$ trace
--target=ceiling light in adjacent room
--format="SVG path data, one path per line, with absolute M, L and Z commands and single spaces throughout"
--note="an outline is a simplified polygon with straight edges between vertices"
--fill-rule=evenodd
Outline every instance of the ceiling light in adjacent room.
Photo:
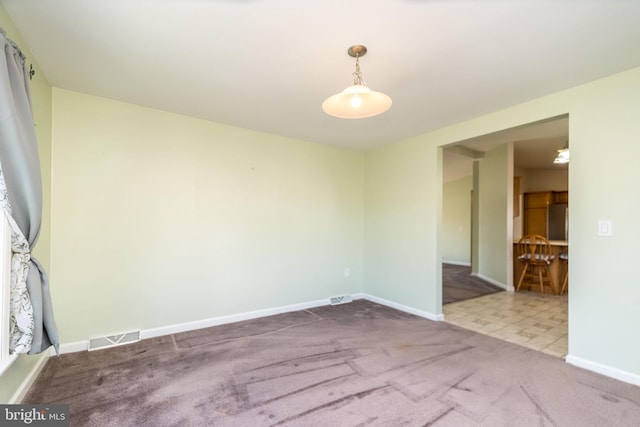
M 362 78 L 359 63 L 359 58 L 365 55 L 367 51 L 367 47 L 360 45 L 353 45 L 348 50 L 348 54 L 356 59 L 356 69 L 353 74 L 354 80 L 354 84 L 341 92 L 326 99 L 322 105 L 322 109 L 329 115 L 340 118 L 354 119 L 371 117 L 382 113 L 386 111 L 391 107 L 392 101 L 390 97 L 385 94 L 379 92 L 373 91 L 366 86 Z
M 553 162 L 556 164 L 564 164 L 569 163 L 570 159 L 570 152 L 568 146 L 568 140 L 565 144 L 564 148 L 557 150 L 557 155 Z

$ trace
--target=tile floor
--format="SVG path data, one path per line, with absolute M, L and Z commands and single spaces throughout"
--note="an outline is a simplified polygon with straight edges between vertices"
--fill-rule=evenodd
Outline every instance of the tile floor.
M 495 337 L 555 356 L 564 358 L 567 354 L 568 342 L 568 329 L 567 325 L 568 309 L 568 302 L 567 295 L 562 296 L 546 295 L 542 297 L 537 292 L 521 291 L 517 293 L 511 292 L 500 292 L 464 301 L 447 304 L 442 307 L 446 322 L 487 335 Z

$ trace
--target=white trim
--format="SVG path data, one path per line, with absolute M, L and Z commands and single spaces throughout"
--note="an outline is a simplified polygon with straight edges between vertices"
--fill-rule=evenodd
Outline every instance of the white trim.
M 412 314 L 434 321 L 444 321 L 444 314 L 435 314 L 417 309 L 394 302 L 384 299 L 367 294 L 363 294 L 363 298 L 366 300 L 390 307 L 404 312 Z
M 329 305 L 329 298 L 309 302 L 277 307 L 236 314 L 165 326 L 156 328 L 141 330 L 140 335 L 141 340 L 178 333 L 191 331 L 204 328 L 264 317 L 284 313 Z M 361 299 L 367 300 L 412 314 L 431 320 L 438 321 L 444 320 L 443 314 L 437 315 L 426 312 L 364 293 L 351 294 L 354 300 Z M 89 346 L 89 340 L 84 340 L 71 343 L 60 344 L 60 354 L 87 351 Z
M 477 277 L 483 280 L 501 288 L 507 290 L 513 291 L 513 287 L 510 288 L 505 284 L 489 277 L 483 275 L 479 273 L 471 273 L 472 276 Z
M 17 357 L 14 355 L 9 354 L 10 292 L 11 264 L 11 236 L 10 227 L 6 215 L 6 210 L 3 208 L 0 220 L 0 315 L 1 319 L 0 324 L 0 375 L 10 367 Z
M 89 340 L 85 340 L 83 341 L 74 342 L 72 343 L 60 344 L 59 350 L 59 354 L 73 353 L 83 351 L 88 351 L 89 345 Z
M 259 310 L 236 314 L 205 319 L 201 320 L 170 325 L 150 329 L 140 330 L 140 336 L 141 340 L 178 333 L 185 332 L 226 324 L 259 318 L 279 314 L 322 306 L 329 305 L 329 298 L 325 299 L 302 303 Z M 70 353 L 82 351 L 87 351 L 89 347 L 89 340 L 84 340 L 60 345 L 60 354 Z M 352 298 L 357 299 L 362 298 L 362 294 L 354 294 Z
M 442 263 L 445 264 L 456 265 L 468 267 L 471 267 L 471 263 L 470 262 L 454 261 L 443 260 Z
M 40 374 L 49 358 L 45 351 L 46 356 L 42 356 L 38 362 L 34 366 L 24 379 L 17 389 L 13 396 L 9 400 L 8 404 L 14 404 L 21 403 L 26 396 L 31 387 L 34 383 Z
M 640 386 L 640 375 L 615 368 L 575 356 L 567 355 L 565 359 L 566 362 L 575 366 L 612 378 L 638 386 Z
M 206 319 L 198 321 L 188 322 L 145 330 L 141 330 L 140 339 L 146 339 L 161 336 L 190 331 L 215 326 L 258 318 L 295 311 L 327 305 L 329 304 L 329 298 L 310 302 L 259 310 L 249 312 Z

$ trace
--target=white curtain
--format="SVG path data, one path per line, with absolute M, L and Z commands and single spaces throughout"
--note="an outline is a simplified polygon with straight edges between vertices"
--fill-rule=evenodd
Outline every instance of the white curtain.
M 4 52 L 0 57 L 0 207 L 8 220 L 12 230 L 11 248 L 12 252 L 10 292 L 10 352 L 33 354 L 43 352 L 52 345 L 58 351 L 58 334 L 54 319 L 47 275 L 40 263 L 31 256 L 31 249 L 35 246 L 40 230 L 42 214 L 42 186 L 39 159 L 24 56 L 18 46 L 6 37 L 5 31 L 0 28 L 0 44 Z

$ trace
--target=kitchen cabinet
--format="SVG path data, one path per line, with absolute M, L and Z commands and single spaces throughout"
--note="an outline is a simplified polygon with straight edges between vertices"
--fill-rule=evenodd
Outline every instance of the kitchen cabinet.
M 558 204 L 564 204 L 568 203 L 568 191 L 562 191 L 558 192 L 552 192 L 553 198 L 553 203 Z
M 524 235 L 538 235 L 547 236 L 547 223 L 548 207 L 551 202 L 552 192 L 548 191 L 544 192 L 524 193 L 524 214 L 523 229 Z
M 537 234 L 549 238 L 549 214 L 551 205 L 567 205 L 568 201 L 568 191 L 563 191 L 559 192 L 553 191 L 547 191 L 543 192 L 524 193 L 524 210 L 523 231 L 524 235 Z

